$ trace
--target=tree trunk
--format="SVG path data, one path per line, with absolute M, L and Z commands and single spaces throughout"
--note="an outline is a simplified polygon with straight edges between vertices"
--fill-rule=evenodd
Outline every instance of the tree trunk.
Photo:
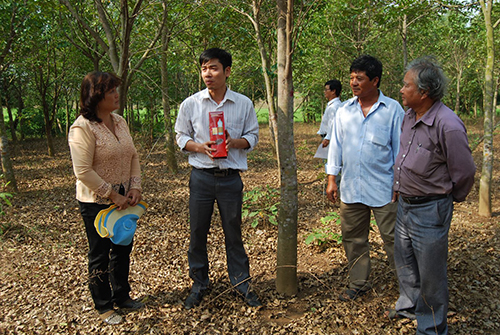
M 2 171 L 4 175 L 6 181 L 7 187 L 6 185 L 7 190 L 11 191 L 16 192 L 18 191 L 11 160 L 10 159 L 10 153 L 9 149 L 8 140 L 5 127 L 3 109 L 3 107 L 0 103 L 0 139 L 1 161 Z
M 5 106 L 7 110 L 9 121 L 9 125 L 11 136 L 13 142 L 17 142 L 17 138 L 15 128 L 15 124 L 12 112 L 12 110 L 10 102 L 12 89 L 11 90 L 11 85 L 9 80 L 4 80 L 3 83 L 2 87 L 5 104 Z M 0 105 L 1 107 L 1 102 Z
M 486 31 L 486 38 L 487 56 L 485 69 L 484 110 L 484 132 L 483 155 L 483 160 L 479 192 L 479 215 L 488 217 L 492 216 L 491 197 L 492 172 L 493 168 L 493 120 L 494 108 L 493 104 L 495 91 L 494 87 L 495 83 L 493 78 L 494 72 L 494 34 L 491 19 L 491 12 L 493 4 L 493 0 L 479 0 L 483 12 Z
M 403 49 L 403 55 L 404 63 L 404 67 L 405 69 L 408 63 L 408 59 L 407 40 L 407 15 L 403 13 L 402 32 L 401 30 Z
M 9 124 L 11 136 L 13 142 L 17 142 L 17 139 L 15 123 L 12 112 L 12 109 L 10 104 L 8 101 L 9 97 L 7 95 L 6 98 L 6 106 L 9 120 Z
M 22 87 L 20 86 L 18 94 L 18 110 L 17 117 L 19 121 L 19 126 L 20 140 L 23 141 L 25 137 L 24 132 L 24 126 L 25 122 L 23 114 L 24 110 L 24 101 L 22 93 Z M 18 84 L 21 85 L 21 83 Z
M 496 116 L 497 102 L 498 104 L 497 98 L 499 93 L 500 83 L 500 76 L 498 79 L 497 77 L 497 82 L 495 86 L 494 94 L 493 105 L 493 124 L 496 124 L 496 119 L 495 121 Z
M 100 28 L 105 34 L 107 43 L 101 38 L 100 33 L 92 28 L 77 12 L 68 0 L 59 0 L 69 11 L 74 18 L 78 21 L 82 28 L 89 32 L 95 40 L 98 45 L 103 48 L 108 56 L 114 72 L 122 79 L 122 83 L 119 88 L 120 100 L 120 107 L 117 113 L 123 116 L 126 105 L 128 91 L 134 72 L 140 68 L 151 52 L 159 39 L 162 26 L 160 26 L 156 34 L 151 39 L 149 46 L 143 51 L 142 55 L 134 66 L 130 66 L 131 56 L 130 46 L 131 40 L 131 34 L 135 21 L 143 11 L 143 0 L 137 0 L 133 5 L 127 0 L 119 0 L 120 14 L 119 28 L 109 21 L 110 14 L 105 11 L 109 0 L 103 4 L 102 0 L 93 0 L 96 7 L 100 23 Z M 98 60 L 94 59 L 94 68 L 99 66 Z M 128 10 L 131 6 L 131 11 Z
M 176 151 L 174 139 L 174 134 L 170 112 L 170 105 L 168 91 L 169 84 L 168 79 L 168 67 L 167 63 L 168 59 L 168 50 L 170 38 L 170 32 L 168 26 L 165 24 L 168 16 L 167 8 L 166 4 L 163 4 L 164 14 L 164 23 L 161 35 L 162 44 L 161 61 L 161 78 L 162 100 L 162 104 L 164 116 L 164 121 L 165 131 L 167 164 L 168 170 L 173 173 L 178 173 L 178 167 L 175 153 Z
M 276 151 L 276 155 L 278 158 L 278 147 L 276 134 L 278 133 L 278 128 L 274 95 L 274 88 L 270 76 L 271 70 L 269 62 L 269 56 L 262 38 L 260 27 L 260 11 L 262 2 L 258 2 L 254 0 L 252 2 L 252 6 L 254 18 L 252 21 L 256 35 L 256 39 L 261 59 L 261 64 L 266 90 L 266 99 L 268 107 L 270 133 L 272 146 Z
M 261 31 L 260 16 L 262 9 L 263 0 L 252 0 L 252 10 L 253 16 L 249 14 L 237 7 L 233 6 L 231 7 L 239 13 L 247 17 L 253 25 L 255 33 L 255 38 L 258 48 L 261 60 L 261 68 L 264 80 L 266 91 L 266 101 L 268 108 L 270 136 L 271 136 L 271 142 L 277 158 L 278 154 L 277 136 L 278 128 L 276 112 L 276 104 L 274 96 L 275 89 L 275 85 L 273 85 L 270 75 L 272 71 L 270 67 L 270 56 L 265 46 L 265 42 L 262 37 Z M 224 1 L 220 1 L 221 5 L 224 5 Z
M 47 107 L 44 106 L 43 109 L 44 118 L 45 122 L 45 129 L 47 144 L 48 149 L 48 153 L 50 157 L 54 157 L 55 153 L 53 142 L 52 133 L 51 133 L 53 121 L 50 117 L 50 112 L 49 112 Z
M 65 126 L 65 137 L 68 138 L 70 124 L 70 117 L 71 105 L 71 101 L 69 100 L 67 100 L 66 105 Z
M 462 75 L 462 70 L 460 67 L 457 74 L 456 83 L 456 89 L 455 108 L 455 113 L 458 115 L 460 111 L 460 83 Z
M 149 135 L 148 139 L 149 143 L 149 147 L 152 147 L 154 139 L 154 127 L 155 121 L 156 107 L 156 103 L 152 97 L 151 99 L 150 105 L 149 122 Z
M 298 215 L 297 178 L 297 164 L 294 146 L 293 127 L 293 89 L 292 66 L 292 40 L 293 18 L 293 0 L 277 0 L 278 10 L 278 27 L 277 32 L 278 46 L 277 50 L 278 60 L 278 106 L 277 110 L 278 122 L 278 157 L 280 164 L 281 183 L 280 187 L 281 197 L 279 212 L 279 220 L 277 254 L 277 274 L 276 285 L 278 293 L 288 295 L 294 295 L 298 292 L 297 275 L 297 219 Z

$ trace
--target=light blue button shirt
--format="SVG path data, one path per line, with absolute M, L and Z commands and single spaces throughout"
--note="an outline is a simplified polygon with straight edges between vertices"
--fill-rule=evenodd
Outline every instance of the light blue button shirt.
M 337 110 L 332 137 L 330 141 L 326 171 L 330 175 L 338 175 L 342 170 L 340 189 L 341 201 L 345 203 L 361 203 L 371 207 L 380 207 L 389 203 L 392 199 L 393 168 L 399 149 L 399 142 L 402 120 L 404 116 L 404 111 L 398 102 L 385 96 L 380 90 L 378 100 L 373 106 L 365 118 L 357 97 L 352 98 L 347 101 Z

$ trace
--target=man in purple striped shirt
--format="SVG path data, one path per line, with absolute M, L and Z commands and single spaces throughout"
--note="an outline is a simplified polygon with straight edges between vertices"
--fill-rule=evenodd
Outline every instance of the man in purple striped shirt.
M 475 166 L 468 143 L 466 128 L 458 116 L 440 101 L 444 94 L 447 80 L 440 66 L 430 57 L 425 57 L 409 63 L 401 91 L 403 104 L 409 108 L 404 117 L 400 141 L 400 150 L 395 162 L 394 190 L 399 196 L 397 217 L 395 231 L 395 264 L 398 276 L 400 295 L 394 310 L 388 310 L 385 314 L 391 318 L 405 317 L 417 320 L 417 334 L 447 334 L 448 289 L 447 274 L 448 234 L 453 212 L 453 201 L 464 201 L 474 182 Z

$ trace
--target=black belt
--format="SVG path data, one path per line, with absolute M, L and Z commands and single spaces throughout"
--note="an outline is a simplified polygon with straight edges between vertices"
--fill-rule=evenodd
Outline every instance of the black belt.
M 211 168 L 207 169 L 197 169 L 208 173 L 209 173 L 215 176 L 216 177 L 225 177 L 230 175 L 237 174 L 241 171 L 240 170 L 234 169 L 224 169 L 214 168 Z
M 441 194 L 443 195 L 425 196 L 407 197 L 401 196 L 400 198 L 405 202 L 409 204 L 421 204 L 436 200 L 442 199 L 448 197 L 448 194 Z

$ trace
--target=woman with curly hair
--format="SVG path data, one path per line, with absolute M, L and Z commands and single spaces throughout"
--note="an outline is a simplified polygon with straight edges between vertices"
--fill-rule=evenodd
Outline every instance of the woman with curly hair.
M 114 204 L 121 210 L 137 205 L 141 200 L 141 172 L 138 156 L 125 119 L 113 112 L 119 108 L 119 96 L 117 88 L 122 82 L 116 75 L 105 72 L 93 72 L 86 75 L 83 80 L 80 93 L 80 115 L 71 127 L 68 138 L 76 181 L 76 195 L 85 227 L 89 245 L 88 259 L 89 287 L 95 307 L 103 321 L 108 324 L 119 324 L 123 319 L 114 308 L 114 303 L 121 309 L 139 309 L 145 305 L 141 302 L 130 298 L 129 272 L 131 251 L 133 242 L 126 246 L 114 244 L 109 238 L 101 238 L 93 224 L 98 212 Z

